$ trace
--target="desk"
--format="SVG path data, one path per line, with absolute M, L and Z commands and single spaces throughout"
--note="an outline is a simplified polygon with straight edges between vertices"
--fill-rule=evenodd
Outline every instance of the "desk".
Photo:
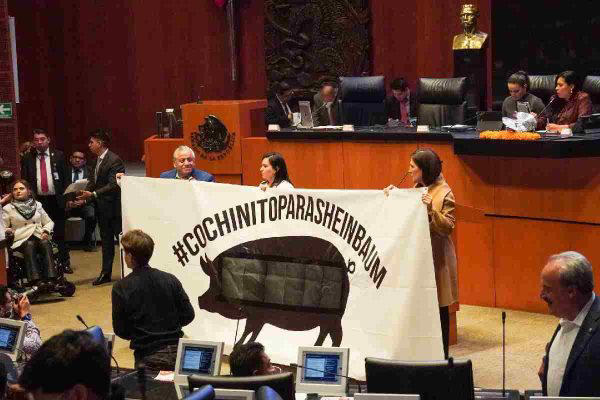
M 287 130 L 267 133 L 267 137 L 250 137 L 242 140 L 242 182 L 246 185 L 258 185 L 260 178 L 258 168 L 262 154 L 268 151 L 279 151 L 285 158 L 292 183 L 299 188 L 380 189 L 392 183 L 397 183 L 407 170 L 410 156 L 415 149 L 427 147 L 436 151 L 443 160 L 443 173 L 457 198 L 457 223 L 453 237 L 458 255 L 459 303 L 546 313 L 547 306 L 539 297 L 539 275 L 549 255 L 566 250 L 580 251 L 596 266 L 600 265 L 600 206 L 600 135 L 558 141 L 550 139 L 535 143 L 486 141 L 476 138 L 475 133 L 453 134 L 433 131 L 423 134 L 404 129 L 382 129 L 370 131 L 344 132 Z M 464 154 L 474 149 L 468 146 L 485 146 L 478 154 Z M 574 146 L 586 150 L 585 154 L 568 150 Z M 594 273 L 596 281 L 600 281 L 600 267 Z M 410 187 L 408 178 L 401 187 Z

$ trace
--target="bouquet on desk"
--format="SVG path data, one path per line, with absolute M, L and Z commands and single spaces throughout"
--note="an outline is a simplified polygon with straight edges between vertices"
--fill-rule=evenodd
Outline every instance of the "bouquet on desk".
M 503 140 L 512 140 L 531 141 L 538 140 L 542 137 L 539 133 L 529 132 L 509 131 L 505 130 L 506 131 L 483 131 L 479 134 L 480 139 Z

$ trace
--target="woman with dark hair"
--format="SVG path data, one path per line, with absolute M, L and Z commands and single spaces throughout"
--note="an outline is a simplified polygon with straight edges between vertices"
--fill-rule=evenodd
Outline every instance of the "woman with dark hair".
M 442 162 L 437 154 L 431 149 L 418 149 L 412 154 L 408 172 L 411 176 L 415 187 L 423 187 L 427 189 L 422 196 L 422 202 L 426 205 L 429 218 L 429 225 L 440 314 L 444 352 L 446 359 L 448 356 L 450 319 L 449 321 L 449 306 L 458 301 L 457 264 L 454 245 L 450 236 L 455 226 L 455 199 L 451 189 L 442 175 Z M 388 196 L 390 190 L 396 188 L 393 184 L 384 189 L 384 193 Z
M 259 187 L 264 191 L 268 188 L 276 188 L 293 189 L 294 187 L 292 184 L 287 171 L 287 167 L 284 158 L 280 153 L 274 152 L 269 152 L 263 155 L 260 169 L 262 181 Z
M 12 249 L 20 251 L 24 254 L 26 275 L 29 282 L 34 283 L 42 279 L 53 279 L 57 276 L 52 253 L 52 247 L 49 241 L 54 226 L 53 222 L 44 210 L 41 204 L 34 199 L 28 182 L 21 179 L 13 183 L 12 194 L 12 202 L 3 207 L 2 217 L 7 236 L 13 236 Z M 39 254 L 41 258 L 41 263 L 37 261 Z
M 565 129 L 572 129 L 578 118 L 584 115 L 588 115 L 592 113 L 592 104 L 589 95 L 581 90 L 581 82 L 577 74 L 573 71 L 564 71 L 557 75 L 555 82 L 556 95 L 552 96 L 550 100 L 551 106 L 543 115 L 539 115 L 537 125 L 538 129 L 545 129 L 548 131 L 559 132 Z
M 518 110 L 517 103 L 528 103 L 530 112 L 536 116 L 544 110 L 544 105 L 541 99 L 528 92 L 530 87 L 530 80 L 528 74 L 524 71 L 519 71 L 512 74 L 508 79 L 507 84 L 510 96 L 509 96 L 503 101 L 502 112 L 503 117 L 507 117 L 514 118 L 516 113 Z

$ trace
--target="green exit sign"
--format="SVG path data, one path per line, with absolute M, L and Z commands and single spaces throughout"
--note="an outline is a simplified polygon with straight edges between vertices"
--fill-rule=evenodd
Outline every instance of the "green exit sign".
M 0 119 L 12 119 L 13 117 L 13 106 L 11 102 L 0 102 Z

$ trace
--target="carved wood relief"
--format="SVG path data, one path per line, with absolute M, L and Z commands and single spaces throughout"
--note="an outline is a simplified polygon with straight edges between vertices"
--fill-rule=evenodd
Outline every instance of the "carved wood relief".
M 319 88 L 323 81 L 337 80 L 339 76 L 359 76 L 365 73 L 370 75 L 369 51 L 370 53 L 369 14 L 368 0 L 265 0 L 265 51 L 268 85 L 270 91 L 275 83 L 285 82 L 295 89 L 294 98 L 310 98 Z

